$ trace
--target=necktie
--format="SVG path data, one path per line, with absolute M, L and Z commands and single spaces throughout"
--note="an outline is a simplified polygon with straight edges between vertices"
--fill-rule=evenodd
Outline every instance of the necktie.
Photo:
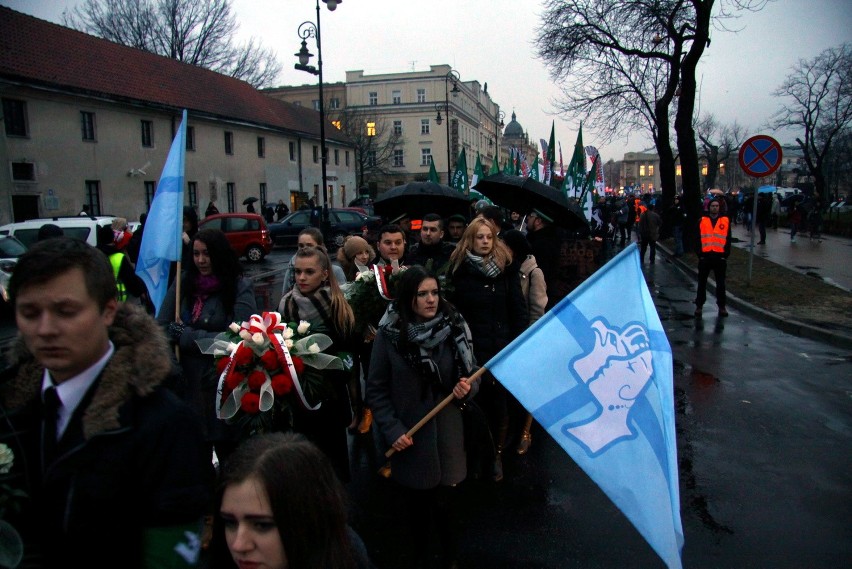
M 55 387 L 50 387 L 44 391 L 43 414 L 43 434 L 42 432 L 43 463 L 45 466 L 51 462 L 55 456 L 57 441 L 57 434 L 59 411 L 63 405 Z

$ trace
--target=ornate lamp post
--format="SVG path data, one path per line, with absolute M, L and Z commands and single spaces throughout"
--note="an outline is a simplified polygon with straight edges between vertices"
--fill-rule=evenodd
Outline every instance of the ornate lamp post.
M 330 239 L 330 231 L 327 174 L 327 153 L 325 131 L 325 121 L 323 87 L 321 36 L 320 13 L 319 0 L 316 0 L 316 23 L 309 21 L 304 22 L 298 26 L 298 35 L 302 39 L 300 50 L 295 54 L 300 62 L 294 65 L 295 69 L 307 72 L 318 76 L 319 88 L 319 99 L 321 152 L 322 192 L 323 201 L 321 221 L 321 230 L 326 240 Z M 308 51 L 306 40 L 311 37 L 315 38 L 318 54 L 317 67 L 307 65 L 313 55 Z M 343 0 L 321 0 L 326 4 L 329 11 L 334 11 Z
M 504 119 L 506 115 L 504 111 L 498 109 L 497 113 L 495 117 L 495 126 L 497 127 L 497 131 L 495 133 L 495 140 L 496 146 L 495 151 L 495 155 L 494 159 L 497 164 L 499 170 L 499 135 L 502 131 L 505 126 Z
M 458 87 L 458 82 L 460 82 L 460 75 L 456 71 L 451 69 L 445 76 L 445 110 L 447 117 L 446 138 L 447 136 L 447 161 L 448 175 L 447 184 L 450 184 L 452 176 L 451 168 L 452 168 L 451 156 L 450 137 L 449 102 L 449 93 L 452 93 L 455 98 L 461 90 Z M 440 111 L 435 123 L 441 124 Z M 452 81 L 453 85 L 452 91 L 449 88 L 449 82 Z M 436 104 L 436 109 L 438 108 Z

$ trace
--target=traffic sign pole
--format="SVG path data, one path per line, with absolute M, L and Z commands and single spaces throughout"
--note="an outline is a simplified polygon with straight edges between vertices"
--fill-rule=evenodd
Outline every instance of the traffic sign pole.
M 766 135 L 756 135 L 746 140 L 741 146 L 739 153 L 739 164 L 745 173 L 754 178 L 761 178 L 769 176 L 779 169 L 782 163 L 783 153 L 781 146 L 774 138 Z M 750 243 L 750 252 L 748 268 L 748 285 L 751 284 L 755 238 L 755 229 L 759 195 L 759 188 L 755 188 L 753 195 L 753 206 Z

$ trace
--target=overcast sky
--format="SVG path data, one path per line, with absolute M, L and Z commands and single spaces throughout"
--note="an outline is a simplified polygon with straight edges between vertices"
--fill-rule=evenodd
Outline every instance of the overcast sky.
M 364 70 L 366 74 L 429 70 L 430 65 L 451 64 L 463 79 L 487 83 L 490 94 L 510 118 L 513 110 L 532 140 L 548 139 L 553 120 L 566 162 L 576 139 L 578 117 L 554 116 L 552 100 L 560 95 L 542 62 L 536 59 L 532 42 L 542 9 L 540 0 L 343 0 L 334 13 L 321 6 L 324 80 L 330 82 L 344 81 L 347 70 Z M 776 0 L 757 13 L 746 13 L 726 26 L 734 31 L 716 29 L 699 69 L 700 111 L 712 113 L 726 124 L 735 120 L 745 126 L 748 134 L 774 134 L 783 144 L 794 141 L 791 133 L 773 133 L 762 127 L 782 101 L 771 95 L 799 59 L 811 59 L 825 49 L 852 41 L 852 2 L 848 0 Z M 284 69 L 278 84 L 289 85 L 314 82 L 314 77 L 292 69 L 300 43 L 296 30 L 301 22 L 316 19 L 315 0 L 233 0 L 242 38 L 255 37 L 277 53 Z M 643 132 L 605 145 L 595 134 L 593 124 L 585 123 L 584 144 L 598 146 L 604 160 L 621 159 L 624 152 L 642 150 L 653 145 Z M 0 0 L 0 4 L 60 24 L 62 11 L 79 4 L 82 0 Z

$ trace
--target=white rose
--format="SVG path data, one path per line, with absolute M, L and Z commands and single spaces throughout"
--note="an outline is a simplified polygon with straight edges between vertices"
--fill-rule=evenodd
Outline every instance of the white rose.
M 251 338 L 253 343 L 259 346 L 260 346 L 264 343 L 265 339 L 264 335 L 263 334 L 258 332 L 258 333 L 253 334 Z
M 294 333 L 293 329 L 288 326 L 286 327 L 285 327 L 282 334 L 284 339 L 289 339 L 293 337 Z
M 0 474 L 5 474 L 9 472 L 14 462 L 14 454 L 12 450 L 6 444 L 0 443 Z
M 233 333 L 238 334 L 239 334 L 241 327 L 236 322 L 232 322 L 229 326 L 229 328 Z
M 320 352 L 321 351 L 319 346 L 315 342 L 308 347 L 308 351 L 315 354 Z
M 301 320 L 297 328 L 297 332 L 301 335 L 302 335 L 306 334 L 310 327 L 310 323 L 304 320 Z
M 285 346 L 288 350 L 292 350 L 294 344 L 293 340 L 290 339 L 286 339 L 284 344 Z

